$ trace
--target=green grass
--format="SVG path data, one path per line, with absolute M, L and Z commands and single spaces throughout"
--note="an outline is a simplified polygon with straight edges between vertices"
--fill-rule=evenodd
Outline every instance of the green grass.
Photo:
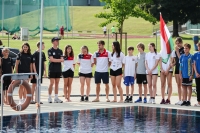
M 64 47 L 68 44 L 72 45 L 75 55 L 76 57 L 80 52 L 80 50 L 81 46 L 86 45 L 90 48 L 89 49 L 90 53 L 94 53 L 97 49 L 97 41 L 100 39 L 64 39 L 60 41 L 60 46 L 59 46 L 63 51 L 64 49 Z M 128 46 L 134 46 L 135 50 L 134 53 L 135 55 L 139 53 L 138 52 L 136 48 L 136 46 L 139 42 L 143 42 L 144 43 L 146 47 L 145 51 L 148 52 L 148 43 L 152 42 L 156 43 L 156 38 L 154 37 L 152 38 L 147 38 L 133 39 L 129 39 L 127 40 L 128 44 Z M 10 40 L 10 47 L 16 48 L 20 49 L 23 42 L 19 40 Z M 32 53 L 36 50 L 36 42 L 39 41 L 39 38 L 34 38 L 28 42 L 30 44 Z M 47 57 L 47 51 L 52 45 L 50 39 L 46 38 L 43 39 L 43 40 L 45 43 L 45 47 L 46 47 L 44 51 Z M 189 36 L 185 36 L 182 38 L 186 39 L 182 41 L 184 41 L 185 44 L 186 42 L 192 44 L 192 45 L 191 53 L 193 53 L 193 45 L 192 38 Z M 7 38 L 3 37 L 3 39 L 2 40 L 4 45 L 7 46 L 8 43 Z M 159 52 L 160 50 L 160 40 L 158 36 L 158 43 L 157 48 Z M 109 49 L 111 52 L 111 48 L 112 44 L 111 44 L 113 40 L 111 38 L 109 42 Z M 76 66 L 75 71 L 75 76 L 79 75 L 78 74 L 78 66 Z M 107 40 L 105 40 L 106 44 L 105 47 L 108 48 Z M 123 46 L 123 52 L 125 52 L 124 45 Z M 95 69 L 94 67 L 93 69 Z
M 74 31 L 96 31 L 96 33 L 102 33 L 102 28 L 98 26 L 100 23 L 105 21 L 105 19 L 103 19 L 95 18 L 94 15 L 98 13 L 106 11 L 107 12 L 109 12 L 109 10 L 104 10 L 103 7 L 87 6 L 82 7 L 76 6 L 70 9 L 69 8 L 71 17 L 73 12 L 73 27 Z M 153 31 L 153 29 L 159 29 L 159 23 L 154 26 L 149 22 L 142 19 L 143 18 L 137 18 L 131 17 L 127 20 L 125 20 L 124 27 L 124 32 L 127 32 L 128 34 L 141 35 L 152 35 Z M 63 25 L 65 21 L 64 19 L 66 14 L 65 14 L 62 6 L 59 11 L 60 11 L 58 15 L 57 12 L 57 7 L 49 7 L 44 9 L 44 27 L 49 29 L 50 30 L 55 30 L 56 28 L 56 24 L 59 24 L 59 26 Z M 28 27 L 32 30 L 39 26 L 39 20 L 40 10 L 36 10 L 22 15 L 22 22 L 21 27 Z M 20 20 L 20 16 L 16 17 L 15 17 L 4 20 L 4 25 L 10 28 L 11 29 L 16 29 L 16 25 L 20 26 L 19 25 Z M 112 26 L 112 25 L 116 25 L 116 23 L 113 23 L 106 26 L 109 30 Z M 1 20 L 0 23 L 1 25 Z

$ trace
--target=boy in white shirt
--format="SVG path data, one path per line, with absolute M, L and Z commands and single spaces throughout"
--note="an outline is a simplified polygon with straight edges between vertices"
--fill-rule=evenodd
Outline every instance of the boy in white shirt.
M 134 83 L 136 76 L 136 68 L 137 58 L 138 57 L 134 56 L 133 57 L 134 47 L 129 47 L 128 50 L 128 55 L 124 57 L 123 61 L 124 75 L 124 83 L 126 86 L 126 98 L 124 102 L 126 103 L 130 103 L 128 102 L 132 103 L 132 98 L 134 90 Z M 129 96 L 129 86 L 131 86 L 131 90 L 130 97 Z

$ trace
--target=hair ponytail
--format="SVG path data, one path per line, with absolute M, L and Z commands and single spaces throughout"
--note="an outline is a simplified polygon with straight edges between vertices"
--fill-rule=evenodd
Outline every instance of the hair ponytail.
M 154 48 L 154 51 L 157 55 L 157 50 L 158 49 Z

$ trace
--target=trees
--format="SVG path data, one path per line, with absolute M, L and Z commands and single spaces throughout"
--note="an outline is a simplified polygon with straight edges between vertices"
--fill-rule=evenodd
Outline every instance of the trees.
M 152 15 L 159 21 L 160 17 L 159 19 L 160 15 L 159 12 L 161 12 L 163 17 L 166 22 L 173 21 L 173 37 L 177 37 L 179 36 L 178 31 L 178 25 L 185 24 L 189 19 L 193 25 L 200 22 L 200 17 L 199 19 L 200 13 L 200 1 L 198 0 L 152 0 L 152 3 L 150 4 L 145 4 L 140 8 L 142 9 L 148 13 Z
M 106 25 L 115 21 L 116 23 L 117 21 L 117 26 L 120 30 L 119 29 L 120 35 L 120 44 L 122 47 L 122 35 L 123 31 L 124 21 L 130 17 L 141 17 L 150 22 L 155 23 L 156 21 L 156 19 L 149 14 L 139 8 L 140 5 L 146 3 L 146 4 L 150 4 L 151 2 L 151 0 L 99 0 L 106 3 L 106 6 L 105 4 L 104 9 L 110 9 L 110 12 L 102 12 L 98 14 L 95 15 L 95 17 L 100 18 L 104 18 L 107 20 L 99 25 L 102 27 Z

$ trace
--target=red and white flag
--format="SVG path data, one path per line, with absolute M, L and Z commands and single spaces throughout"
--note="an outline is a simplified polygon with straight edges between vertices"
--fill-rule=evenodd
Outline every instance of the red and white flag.
M 170 58 L 170 55 L 171 53 L 174 49 L 174 44 L 170 33 L 162 17 L 162 14 L 160 14 L 160 35 L 161 45 L 161 49 L 160 54 L 162 58 L 162 62 L 166 64 Z

